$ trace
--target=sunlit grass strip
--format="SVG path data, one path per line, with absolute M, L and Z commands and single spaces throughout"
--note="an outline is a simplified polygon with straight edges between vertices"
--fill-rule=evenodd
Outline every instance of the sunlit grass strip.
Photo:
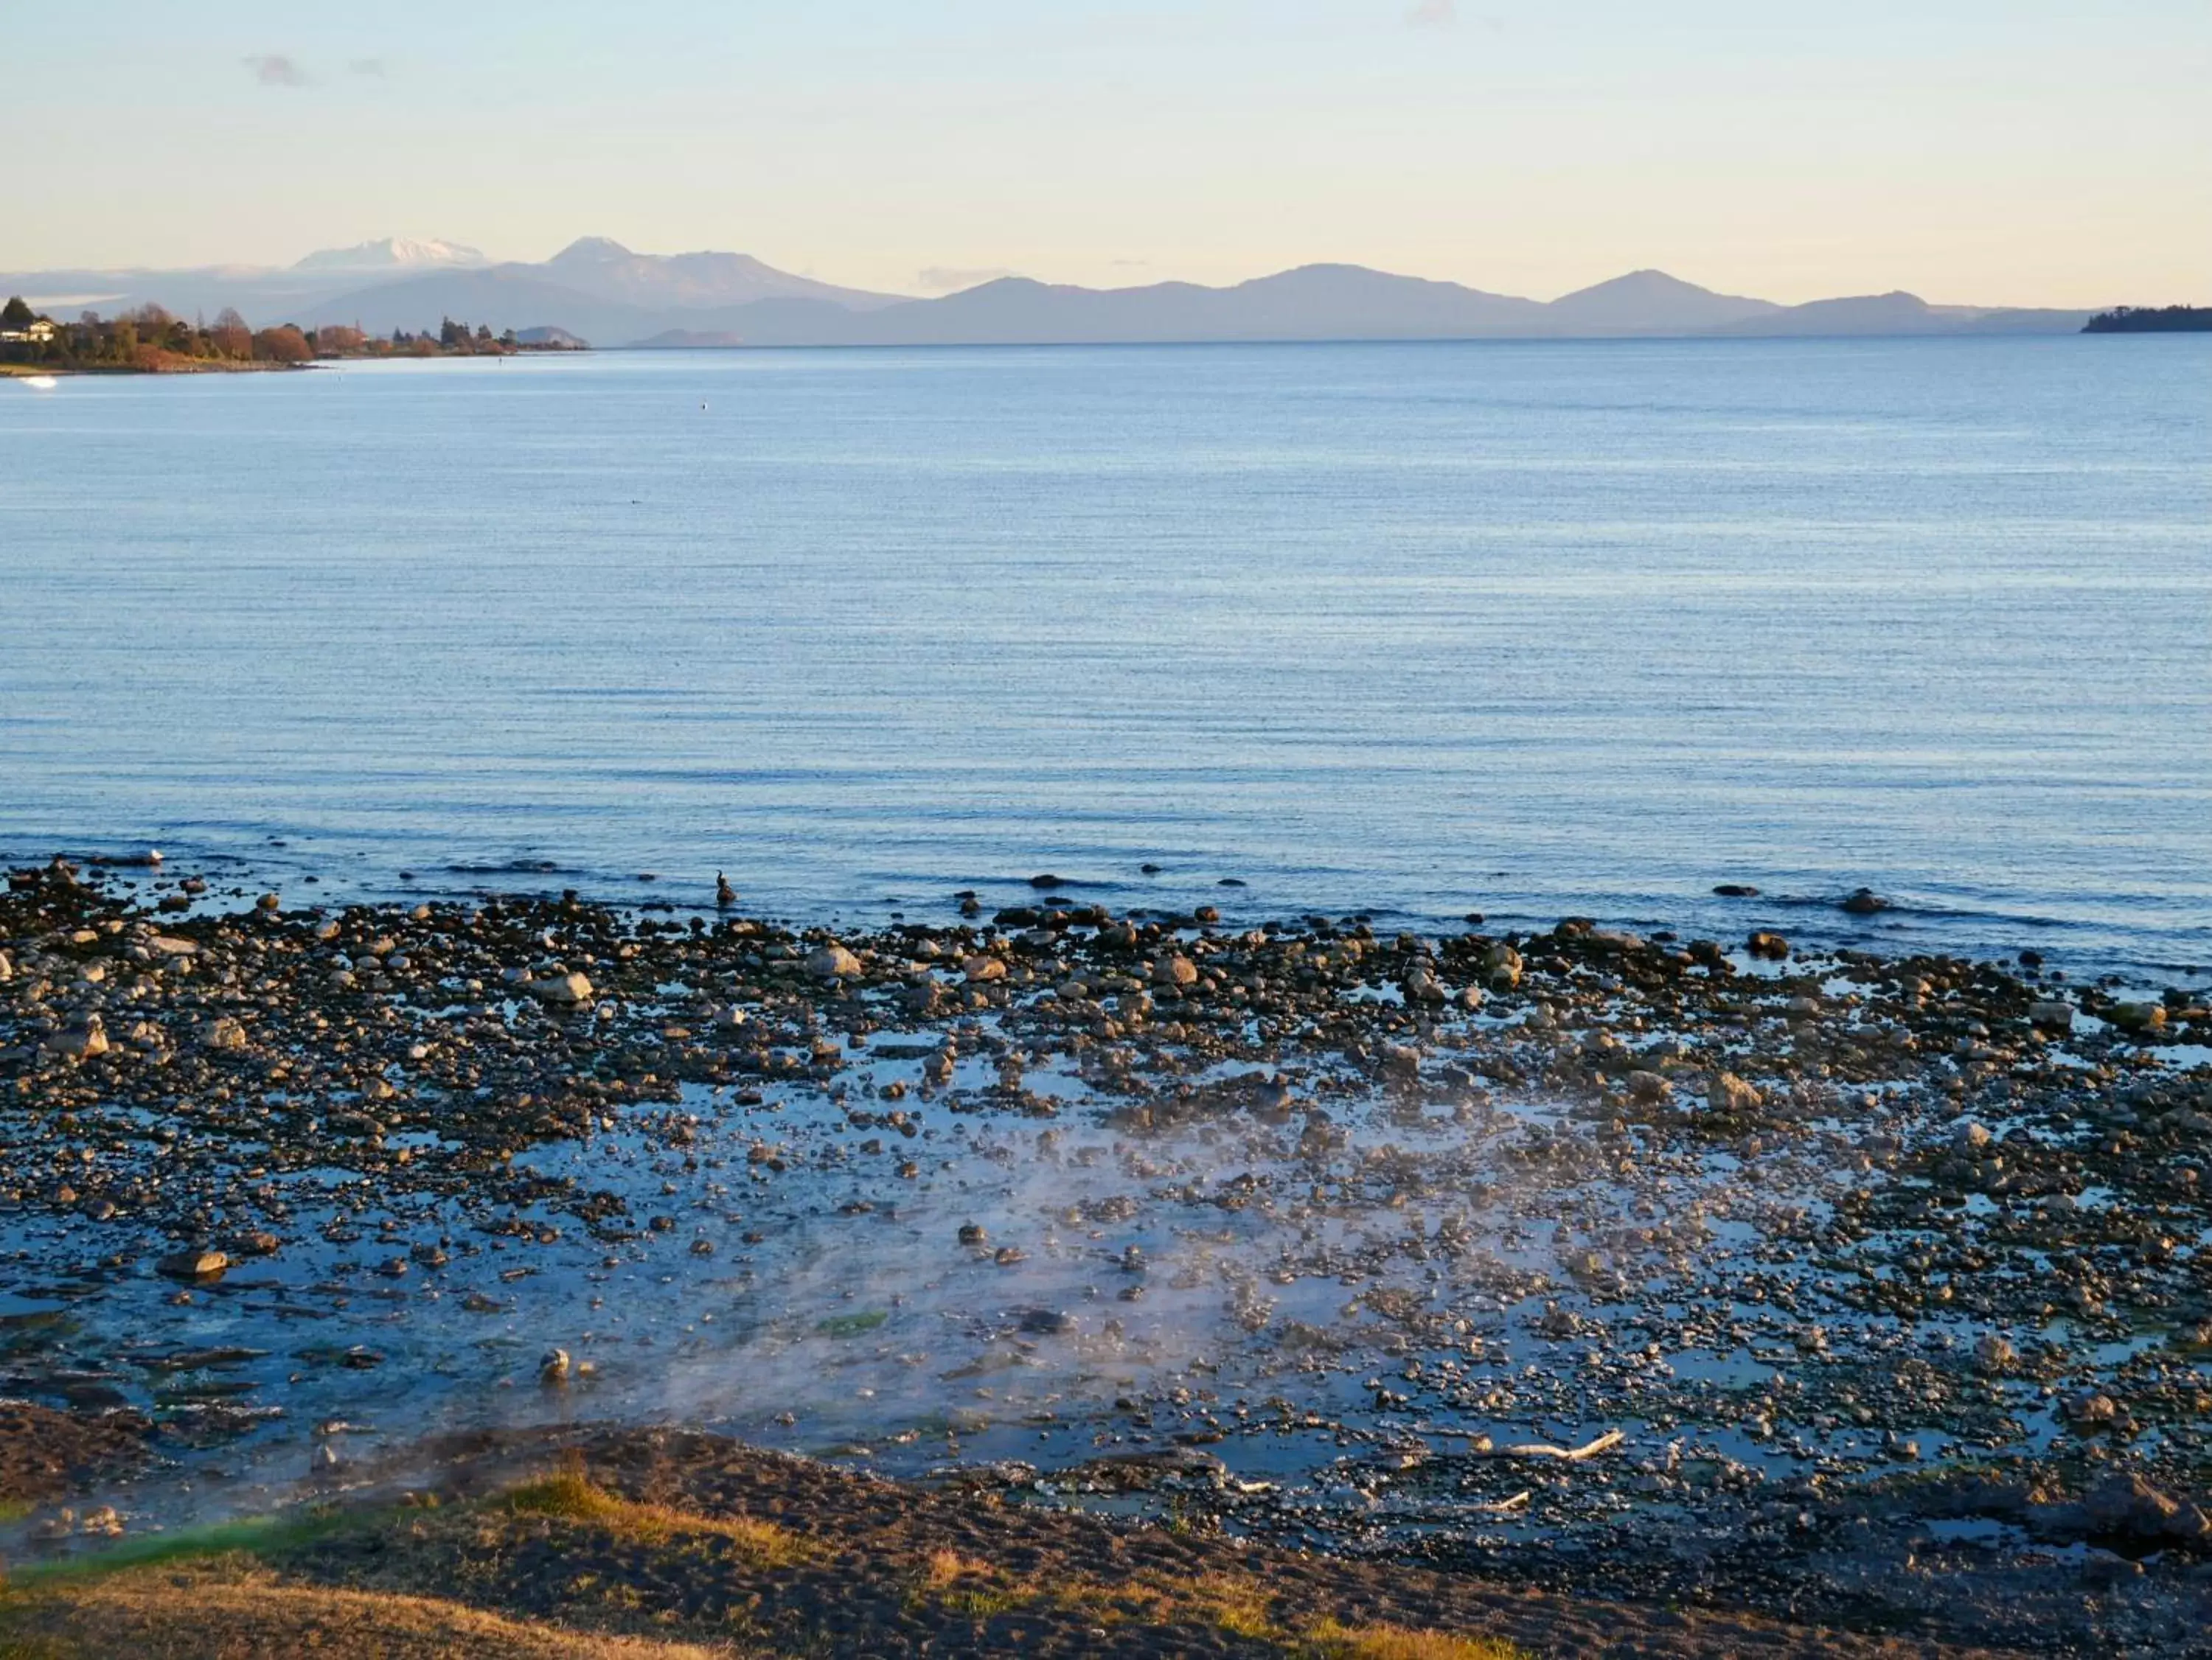
M 793 1566 L 813 1559 L 819 1553 L 809 1542 L 772 1523 L 745 1518 L 717 1518 L 631 1500 L 595 1485 L 580 1471 L 565 1470 L 508 1491 L 502 1502 L 513 1514 L 569 1520 L 600 1527 L 626 1540 L 656 1544 L 680 1536 L 713 1536 L 731 1541 L 751 1563 L 763 1566 Z
M 1047 1586 L 1010 1578 L 989 1563 L 939 1549 L 921 1562 L 912 1597 L 981 1621 L 1023 1608 L 1049 1605 L 1079 1612 L 1105 1627 L 1188 1622 L 1209 1624 L 1233 1636 L 1271 1645 L 1298 1660 L 1530 1660 L 1524 1650 L 1500 1639 L 1376 1623 L 1347 1626 L 1329 1619 L 1300 1632 L 1285 1626 L 1275 1614 L 1272 1596 L 1261 1581 L 1239 1574 L 1212 1573 L 1182 1582 L 1147 1574 L 1114 1584 L 1083 1578 L 1062 1579 Z
M 243 1554 L 230 1554 L 185 1568 L 177 1564 L 0 1593 L 0 1660 L 107 1660 L 115 1656 L 291 1656 L 308 1651 L 339 1660 L 445 1660 L 465 1655 L 477 1660 L 732 1660 L 728 1647 L 584 1631 L 543 1621 L 532 1621 L 437 1597 L 289 1584 Z
M 1328 1620 L 1307 1633 L 1305 1648 L 1314 1660 L 1529 1660 L 1526 1651 L 1516 1645 L 1494 1638 L 1462 1636 L 1430 1630 L 1415 1630 L 1380 1623 L 1348 1627 Z

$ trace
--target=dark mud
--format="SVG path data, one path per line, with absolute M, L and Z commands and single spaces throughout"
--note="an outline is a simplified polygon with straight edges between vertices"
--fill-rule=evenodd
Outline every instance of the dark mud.
M 578 1417 L 714 1424 L 756 1440 L 937 1484 L 1584 1594 L 1723 1607 L 2053 1652 L 2189 1652 L 2212 1609 L 2212 1019 L 2184 991 L 2123 996 L 2028 968 L 1622 935 L 1571 919 L 1543 935 L 1377 937 L 1355 918 L 1224 931 L 1210 915 L 1119 917 L 1056 903 L 838 938 L 710 912 L 678 919 L 556 897 L 331 909 L 222 899 L 157 871 L 21 870 L 0 906 L 0 1390 L 81 1424 L 150 1422 L 137 1480 L 100 1494 L 133 1530 L 270 1501 L 301 1481 L 337 1491 L 433 1429 Z M 76 1528 L 49 1504 L 23 1525 L 49 1536 Z

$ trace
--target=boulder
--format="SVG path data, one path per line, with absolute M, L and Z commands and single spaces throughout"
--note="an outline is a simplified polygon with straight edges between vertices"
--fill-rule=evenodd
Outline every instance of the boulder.
M 1514 947 L 1502 943 L 1493 943 L 1485 950 L 1480 961 L 1483 976 L 1492 990 L 1500 991 L 1511 991 L 1519 986 L 1525 968 L 1522 954 Z
M 233 1051 L 245 1049 L 247 1045 L 247 1037 L 244 1027 L 236 1018 L 226 1015 L 214 1018 L 201 1027 L 198 1033 L 198 1041 L 202 1047 L 220 1051 Z
M 1757 1111 L 1764 1104 L 1763 1096 L 1757 1088 L 1733 1073 L 1723 1071 L 1713 1075 L 1708 1082 L 1706 1091 L 1708 1107 L 1717 1112 L 1740 1115 Z
M 580 971 L 545 978 L 534 978 L 526 983 L 528 991 L 541 1001 L 556 1006 L 574 1007 L 589 1003 L 594 997 L 594 989 L 589 978 Z
M 203 1248 L 188 1248 L 161 1257 L 156 1263 L 157 1271 L 167 1278 L 191 1281 L 207 1281 L 220 1278 L 229 1266 L 229 1259 L 223 1251 Z
M 2059 1530 L 2079 1533 L 2086 1536 L 2196 1545 L 2212 1540 L 2212 1520 L 2201 1506 L 2176 1499 L 2150 1485 L 2139 1473 L 2111 1475 L 2072 1506 L 2056 1507 L 2061 1513 L 2039 1518 L 2047 1524 L 2059 1523 Z
M 46 1053 L 73 1061 L 80 1061 L 108 1052 L 111 1046 L 100 1015 L 94 1014 L 87 1016 L 82 1022 L 51 1035 L 45 1039 L 41 1047 Z
M 864 971 L 858 957 L 841 944 L 832 942 L 817 948 L 806 957 L 804 966 L 809 976 L 825 981 L 860 978 Z

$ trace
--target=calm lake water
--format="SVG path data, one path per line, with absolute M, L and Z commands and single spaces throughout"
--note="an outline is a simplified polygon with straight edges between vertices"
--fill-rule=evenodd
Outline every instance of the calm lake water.
M 2034 946 L 2083 966 L 2212 964 L 2212 339 L 2066 338 L 658 354 L 361 367 L 290 375 L 68 381 L 46 394 L 0 382 L 0 855 L 152 845 L 331 895 L 515 885 L 700 901 L 722 869 L 755 908 L 787 916 L 942 915 L 958 888 L 1009 901 L 1044 870 L 1114 906 L 1218 904 L 1231 918 L 1366 910 L 1383 919 L 1601 919 L 1739 935 L 1747 926 L 1983 952 Z M 1898 902 L 1864 923 L 1831 907 L 1863 883 Z M 1748 904 L 1711 897 L 1722 881 L 1764 889 Z

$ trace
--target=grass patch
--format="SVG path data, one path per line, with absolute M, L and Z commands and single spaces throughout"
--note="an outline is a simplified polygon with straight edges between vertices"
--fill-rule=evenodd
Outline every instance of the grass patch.
M 246 1657 L 312 1653 L 326 1660 L 728 1660 L 728 1649 L 580 1631 L 561 1626 L 526 1621 L 434 1597 L 308 1586 L 286 1582 L 241 1555 L 114 1574 L 98 1580 L 0 1592 L 0 1660 L 106 1660 L 125 1654 L 172 1660 L 245 1660 Z
M 1490 1638 L 1462 1636 L 1430 1630 L 1414 1630 L 1383 1624 L 1346 1627 L 1328 1620 L 1307 1633 L 1306 1651 L 1316 1660 L 1529 1660 L 1526 1651 L 1513 1644 Z
M 1285 1633 L 1273 1615 L 1271 1598 L 1259 1584 L 1238 1575 L 1207 1575 L 1194 1582 L 1181 1599 L 1185 1612 L 1232 1634 L 1258 1640 L 1279 1640 Z
M 256 1555 L 319 1540 L 344 1527 L 374 1525 L 367 1518 L 345 1518 L 326 1513 L 294 1513 L 245 1518 L 142 1536 L 88 1554 L 16 1566 L 6 1574 L 5 1586 L 11 1590 L 92 1582 L 127 1571 L 229 1555 Z
M 906 1604 L 911 1610 L 926 1602 L 964 1618 L 987 1620 L 1016 1608 L 1048 1600 L 1043 1592 L 1007 1584 L 992 1565 L 963 1556 L 951 1549 L 937 1549 L 924 1559 Z
M 601 1528 L 623 1539 L 647 1544 L 660 1543 L 679 1536 L 712 1536 L 729 1540 L 755 1566 L 778 1567 L 797 1566 L 818 1554 L 809 1542 L 774 1524 L 746 1518 L 715 1518 L 631 1500 L 597 1486 L 578 1470 L 566 1469 L 511 1490 L 504 1496 L 504 1506 L 513 1514 L 574 1521 Z

